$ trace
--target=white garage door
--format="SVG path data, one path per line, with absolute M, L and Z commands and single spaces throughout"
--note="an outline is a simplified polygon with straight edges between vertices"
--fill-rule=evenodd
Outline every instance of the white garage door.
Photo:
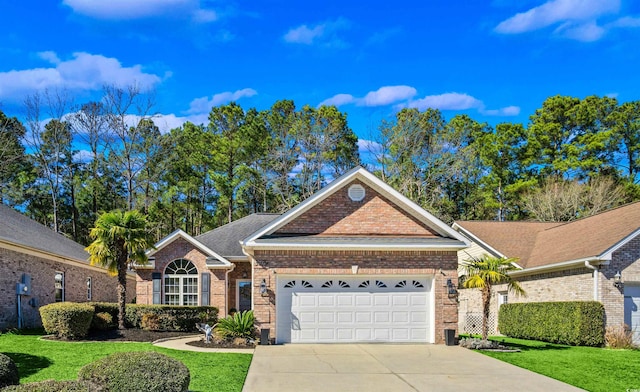
M 627 284 L 624 289 L 624 323 L 631 327 L 633 334 L 633 340 L 635 345 L 640 345 L 640 286 Z
M 276 300 L 277 317 L 276 334 L 278 343 L 399 342 L 433 342 L 432 276 L 397 277 L 381 276 L 338 277 L 332 276 L 278 276 Z

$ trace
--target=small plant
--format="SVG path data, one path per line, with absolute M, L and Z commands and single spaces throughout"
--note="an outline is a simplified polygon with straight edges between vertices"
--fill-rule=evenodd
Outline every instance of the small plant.
M 0 354 L 0 389 L 7 386 L 12 385 L 17 385 L 19 382 L 19 375 L 17 367 L 13 360 L 9 357 L 3 354 Z
M 40 311 L 41 319 L 46 332 L 57 336 L 64 339 L 80 339 L 87 336 L 95 311 L 94 307 L 86 304 L 66 302 L 62 302 L 41 306 Z
M 182 362 L 157 352 L 122 352 L 112 354 L 82 367 L 78 374 L 79 379 L 101 387 L 107 391 L 134 391 L 157 392 L 187 392 L 190 381 L 190 374 L 188 369 Z
M 217 327 L 218 331 L 227 339 L 239 338 L 252 339 L 255 335 L 255 319 L 253 311 L 243 311 L 219 320 Z
M 607 347 L 617 349 L 628 349 L 633 347 L 633 335 L 630 329 L 625 323 L 621 325 L 613 326 L 607 326 L 605 333 L 605 339 Z

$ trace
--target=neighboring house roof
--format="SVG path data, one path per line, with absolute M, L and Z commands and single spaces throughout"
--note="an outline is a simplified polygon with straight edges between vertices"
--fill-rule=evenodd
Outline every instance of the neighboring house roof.
M 278 218 L 282 214 L 264 213 L 255 213 L 242 218 L 207 232 L 195 237 L 195 239 L 224 257 L 246 257 L 243 253 L 239 240 L 243 239 Z
M 0 241 L 11 243 L 20 247 L 24 247 L 61 257 L 77 261 L 88 263 L 89 254 L 85 251 L 83 246 L 39 223 L 4 205 L 0 204 Z
M 640 202 L 636 202 L 572 222 L 560 223 L 476 221 L 461 221 L 454 223 L 455 227 L 475 237 L 507 257 L 518 257 L 520 266 L 527 269 L 545 266 L 570 261 L 593 259 L 610 260 L 612 252 L 640 233 Z
M 337 192 L 355 181 L 359 181 L 372 189 L 409 215 L 416 221 L 429 228 L 433 234 L 426 236 L 417 236 L 410 240 L 412 249 L 459 249 L 467 247 L 469 243 L 466 238 L 363 168 L 358 166 L 339 177 L 315 194 L 262 228 L 251 234 L 242 241 L 242 246 L 248 248 L 268 248 L 279 247 L 304 248 L 330 248 L 335 247 L 355 249 L 378 249 L 382 248 L 397 249 L 408 246 L 397 241 L 407 241 L 405 236 L 392 237 L 371 235 L 365 236 L 353 236 L 343 235 L 338 237 L 317 235 L 312 235 L 317 233 L 299 233 L 299 235 L 278 235 L 278 231 L 298 218 Z

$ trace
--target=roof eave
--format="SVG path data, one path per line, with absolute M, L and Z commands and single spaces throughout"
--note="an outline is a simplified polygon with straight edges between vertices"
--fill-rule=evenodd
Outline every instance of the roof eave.
M 469 239 L 479 245 L 490 253 L 497 257 L 506 258 L 508 257 L 490 245 L 473 234 L 468 230 L 459 225 L 459 224 L 455 222 L 452 226 L 453 230 L 460 231 L 464 237 L 469 237 Z
M 584 266 L 586 261 L 587 262 L 593 265 L 605 265 L 609 263 L 609 261 L 603 259 L 598 256 L 590 256 L 587 257 L 556 263 L 519 270 L 509 272 L 509 275 L 516 277 L 519 276 L 529 275 L 547 272 L 563 270 Z
M 292 242 L 272 243 L 268 244 L 251 241 L 246 244 L 245 247 L 252 250 L 281 250 L 285 249 L 300 250 L 321 250 L 358 251 L 362 250 L 373 251 L 456 251 L 468 247 L 464 244 L 454 245 L 452 244 L 432 245 L 414 244 L 354 244 L 332 243 L 319 244 L 315 243 L 290 243 Z

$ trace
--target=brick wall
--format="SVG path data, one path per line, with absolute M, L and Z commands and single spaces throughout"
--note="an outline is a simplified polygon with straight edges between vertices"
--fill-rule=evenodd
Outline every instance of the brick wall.
M 275 338 L 276 312 L 275 306 L 276 274 L 333 275 L 352 275 L 352 265 L 358 265 L 358 275 L 434 275 L 435 279 L 433 288 L 435 292 L 435 318 L 434 322 L 436 343 L 444 343 L 444 328 L 457 330 L 458 318 L 457 303 L 455 299 L 450 299 L 446 292 L 446 278 L 452 279 L 453 284 L 457 286 L 457 252 L 418 252 L 400 251 L 396 252 L 366 251 L 256 251 L 254 256 L 256 260 L 253 285 L 254 299 L 254 311 L 261 328 L 271 328 L 271 338 Z M 268 296 L 263 297 L 260 293 L 260 284 L 264 278 L 267 284 Z
M 36 327 L 41 325 L 39 306 L 55 302 L 54 278 L 57 271 L 63 272 L 65 277 L 65 301 L 87 302 L 87 278 L 92 277 L 92 301 L 117 302 L 117 278 L 109 276 L 105 271 L 87 265 L 86 267 L 74 263 L 52 260 L 6 249 L 0 249 L 0 330 L 17 326 L 17 297 L 15 291 L 16 283 L 20 282 L 24 273 L 31 275 L 32 290 L 30 296 L 22 296 L 22 310 L 25 327 Z M 131 277 L 127 283 L 127 302 L 132 302 L 136 292 L 136 281 Z M 37 306 L 32 306 L 27 303 L 34 298 L 37 302 Z
M 200 300 L 202 295 L 200 280 L 201 273 L 206 272 L 211 272 L 210 299 L 210 305 L 219 308 L 219 315 L 225 315 L 227 311 L 225 301 L 225 270 L 211 270 L 207 268 L 206 263 L 207 256 L 192 244 L 182 238 L 178 238 L 154 254 L 155 259 L 155 270 L 143 269 L 137 270 L 137 303 L 144 304 L 153 304 L 153 296 L 152 273 L 157 272 L 163 273 L 168 264 L 177 259 L 186 259 L 192 262 L 197 269 L 199 278 L 198 293 Z
M 366 185 L 358 181 L 353 181 L 365 188 L 366 195 L 363 201 L 356 202 L 351 200 L 348 195 L 348 189 L 351 184 L 339 190 L 300 216 L 277 231 L 276 234 L 313 234 L 336 235 L 389 235 L 412 236 L 437 236 L 437 234 L 420 222 L 403 211 L 389 200 L 382 196 Z
M 616 271 L 620 271 L 623 282 L 627 284 L 640 284 L 640 235 L 630 241 L 614 253 L 610 264 L 601 268 L 600 273 L 599 289 L 601 300 L 605 306 L 607 325 L 620 325 L 624 323 L 624 287 L 618 289 L 614 285 L 614 276 Z

